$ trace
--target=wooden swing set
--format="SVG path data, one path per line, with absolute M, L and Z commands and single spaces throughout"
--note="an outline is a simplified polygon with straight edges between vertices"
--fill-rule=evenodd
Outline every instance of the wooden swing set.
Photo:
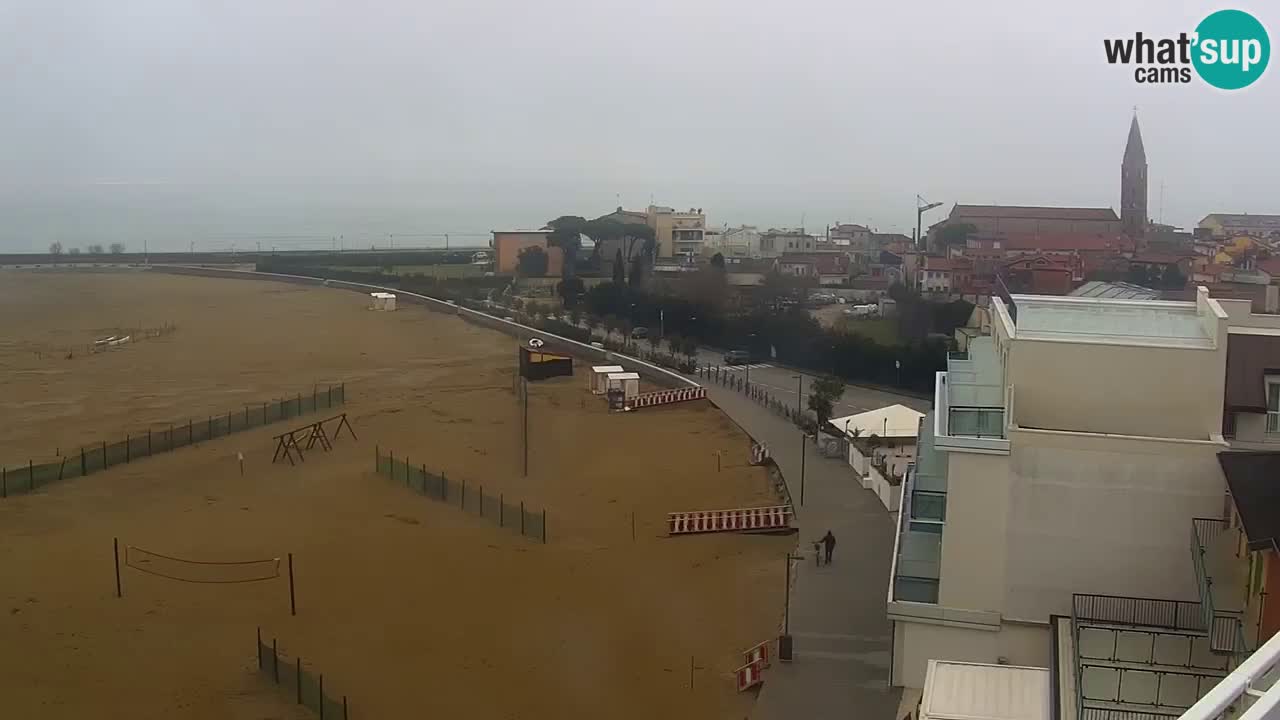
M 347 419 L 346 412 L 275 436 L 277 445 L 272 462 L 276 462 L 282 457 L 288 459 L 291 465 L 296 464 L 293 457 L 296 453 L 298 461 L 305 461 L 303 451 L 313 449 L 317 444 L 325 451 L 332 450 L 332 440 L 336 440 L 344 426 L 353 439 L 358 439 Z M 337 421 L 331 433 L 326 431 L 325 424 Z

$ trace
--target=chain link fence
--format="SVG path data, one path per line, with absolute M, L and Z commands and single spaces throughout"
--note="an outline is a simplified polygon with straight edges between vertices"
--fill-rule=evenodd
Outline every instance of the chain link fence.
M 295 702 L 317 713 L 322 720 L 349 720 L 347 696 L 331 695 L 325 688 L 324 675 L 307 666 L 300 657 L 291 658 L 279 649 L 277 640 L 273 638 L 269 645 L 263 642 L 260 627 L 257 632 L 257 655 L 259 671 L 278 686 L 288 689 L 295 698 Z
M 322 409 L 335 407 L 345 402 L 345 383 L 321 388 L 315 387 L 310 395 L 299 394 L 267 403 L 246 405 L 241 409 L 214 416 L 170 424 L 167 428 L 127 434 L 123 440 L 81 447 L 77 453 L 63 456 L 54 461 L 37 464 L 31 461 L 16 467 L 0 466 L 0 498 L 27 493 L 56 481 L 88 475 L 118 465 L 212 439 L 262 426 Z
M 545 544 L 547 540 L 547 516 L 545 508 L 537 510 L 527 507 L 523 501 L 507 501 L 504 494 L 493 495 L 485 492 L 483 485 L 469 484 L 465 481 L 449 480 L 443 470 L 438 474 L 428 471 L 425 464 L 416 464 L 407 456 L 397 458 L 392 450 L 382 455 L 380 448 L 375 448 L 375 468 L 378 473 L 403 484 L 421 494 L 443 503 L 454 505 L 465 511 L 473 513 L 501 527 L 511 529 Z

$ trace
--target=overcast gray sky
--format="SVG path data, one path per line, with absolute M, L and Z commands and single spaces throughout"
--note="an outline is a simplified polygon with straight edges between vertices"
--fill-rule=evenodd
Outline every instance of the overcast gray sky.
M 1190 226 L 1209 211 L 1279 212 L 1280 67 L 1243 92 L 1222 93 L 1203 84 L 1139 86 L 1130 69 L 1105 64 L 1102 38 L 1189 31 L 1218 5 L 1198 2 L 1087 0 L 1065 3 L 988 0 L 980 3 L 696 0 L 385 1 L 309 0 L 0 0 L 0 248 L 39 249 L 60 236 L 77 243 L 97 232 L 176 239 L 279 233 L 481 232 L 501 226 L 534 226 L 563 211 L 588 215 L 649 203 L 704 208 L 711 223 L 821 226 L 841 219 L 910 232 L 916 193 L 943 202 L 1117 206 L 1119 163 L 1133 106 L 1138 105 L 1151 171 L 1151 214 L 1171 222 Z M 1280 5 L 1246 0 L 1231 5 L 1251 12 L 1280 36 Z

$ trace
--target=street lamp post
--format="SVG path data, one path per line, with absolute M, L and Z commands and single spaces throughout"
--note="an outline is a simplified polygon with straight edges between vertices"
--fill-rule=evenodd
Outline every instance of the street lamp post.
M 803 418 L 802 413 L 801 404 L 803 381 L 803 374 L 797 374 L 798 383 L 797 414 L 797 423 L 800 427 L 801 431 L 801 465 L 800 488 L 800 505 L 804 506 L 807 445 L 807 432 L 801 423 Z

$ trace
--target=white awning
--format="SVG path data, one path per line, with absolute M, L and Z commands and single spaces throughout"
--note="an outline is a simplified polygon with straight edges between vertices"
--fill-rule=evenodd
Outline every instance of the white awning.
M 872 433 L 883 438 L 914 438 L 918 435 L 919 423 L 924 414 L 900 404 L 896 404 L 854 415 L 831 419 L 829 423 L 851 436 L 854 432 L 860 430 L 860 436 L 869 437 Z

